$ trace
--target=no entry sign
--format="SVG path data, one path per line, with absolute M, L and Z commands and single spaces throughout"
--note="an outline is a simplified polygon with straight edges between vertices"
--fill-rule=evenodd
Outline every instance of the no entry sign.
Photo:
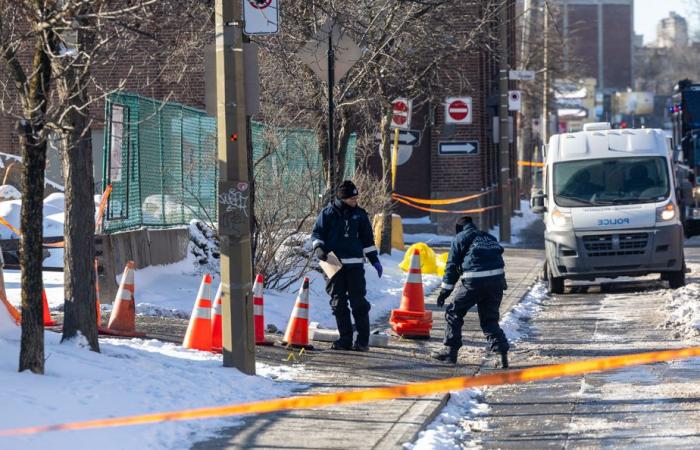
M 458 124 L 471 124 L 473 115 L 472 112 L 472 97 L 447 97 L 445 104 L 445 123 Z
M 247 35 L 264 35 L 277 33 L 279 28 L 279 19 L 278 0 L 243 0 L 243 17 L 245 24 L 243 32 Z
M 392 103 L 392 113 L 391 128 L 397 128 L 406 130 L 410 128 L 410 122 L 412 110 L 412 101 L 404 98 L 397 98 Z

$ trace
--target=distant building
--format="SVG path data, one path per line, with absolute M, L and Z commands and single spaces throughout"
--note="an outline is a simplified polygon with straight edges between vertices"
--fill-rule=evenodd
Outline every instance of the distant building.
M 671 11 L 668 17 L 661 19 L 657 26 L 657 37 L 656 46 L 663 48 L 687 47 L 689 43 L 688 26 L 686 19 L 675 12 Z
M 625 89 L 632 85 L 633 71 L 633 47 L 635 39 L 633 24 L 634 0 L 558 0 L 564 36 L 569 40 L 565 50 L 566 60 L 570 63 L 576 62 L 582 67 L 578 74 L 584 78 L 595 78 L 599 89 L 608 92 Z

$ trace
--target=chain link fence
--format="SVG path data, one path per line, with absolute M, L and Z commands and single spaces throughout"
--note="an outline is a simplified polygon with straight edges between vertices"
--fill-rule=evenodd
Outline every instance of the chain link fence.
M 186 225 L 193 219 L 216 223 L 218 172 L 216 120 L 203 111 L 175 103 L 167 103 L 129 93 L 114 93 L 107 98 L 105 109 L 104 174 L 103 189 L 111 183 L 112 189 L 104 219 L 103 231 L 107 233 L 138 228 L 163 228 Z M 270 127 L 253 121 L 251 127 L 255 179 L 258 186 L 272 180 L 293 190 L 298 189 L 299 179 L 312 195 L 322 195 L 325 185 L 316 135 L 313 130 Z M 345 175 L 350 178 L 354 174 L 356 138 L 352 136 L 348 145 Z

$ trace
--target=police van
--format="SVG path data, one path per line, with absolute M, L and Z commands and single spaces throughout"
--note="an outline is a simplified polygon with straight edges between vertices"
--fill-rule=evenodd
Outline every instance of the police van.
M 678 210 L 671 150 L 663 131 L 655 129 L 611 129 L 608 123 L 585 124 L 583 131 L 553 135 L 546 148 L 542 190 L 532 196 L 532 212 L 544 213 L 546 258 L 544 272 L 550 293 L 563 293 L 565 279 L 590 280 L 623 276 L 641 276 L 657 272 L 674 289 L 685 285 L 685 267 L 683 249 L 683 230 Z

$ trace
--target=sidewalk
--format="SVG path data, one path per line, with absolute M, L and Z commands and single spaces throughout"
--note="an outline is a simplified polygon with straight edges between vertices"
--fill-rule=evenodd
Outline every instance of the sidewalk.
M 448 399 L 448 394 L 428 397 L 400 399 L 389 401 L 277 413 L 244 418 L 244 425 L 222 430 L 220 437 L 193 445 L 194 450 L 234 449 L 361 449 L 401 449 L 404 443 L 412 441 L 422 427 L 436 415 Z M 435 294 L 426 299 L 426 308 L 433 310 L 434 325 L 430 340 L 400 340 L 392 338 L 388 348 L 373 348 L 367 353 L 332 351 L 322 351 L 305 363 L 305 370 L 297 381 L 308 385 L 302 396 L 341 390 L 392 385 L 478 373 L 483 364 L 485 342 L 474 310 L 466 315 L 464 327 L 464 345 L 457 367 L 435 363 L 428 357 L 431 351 L 440 347 L 445 325 L 442 309 L 435 306 Z M 544 255 L 542 250 L 507 248 L 505 254 L 508 288 L 500 311 L 507 312 L 522 298 L 541 272 L 541 265 Z M 516 353 L 510 364 L 515 367 L 519 366 Z M 388 324 L 388 317 L 379 323 Z

